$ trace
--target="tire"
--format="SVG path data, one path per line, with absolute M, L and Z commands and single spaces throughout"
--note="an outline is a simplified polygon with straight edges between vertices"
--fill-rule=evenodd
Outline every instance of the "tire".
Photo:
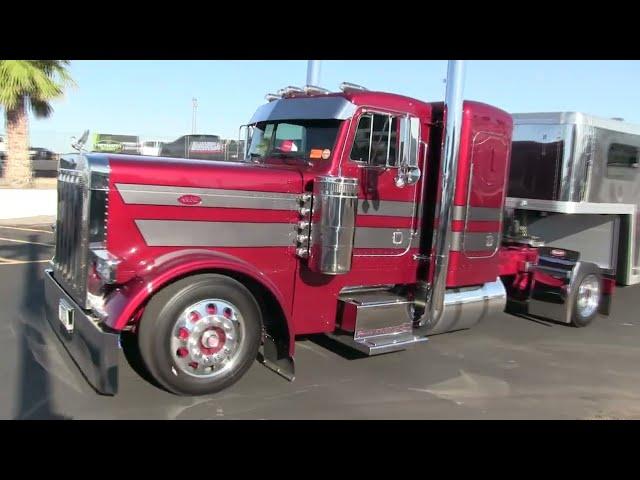
M 193 396 L 211 394 L 229 387 L 241 378 L 252 365 L 257 356 L 261 338 L 262 326 L 261 311 L 255 299 L 246 287 L 234 279 L 219 274 L 201 274 L 182 279 L 158 292 L 149 302 L 140 321 L 138 332 L 138 345 L 143 364 L 157 383 L 173 394 Z
M 571 324 L 575 327 L 586 327 L 597 317 L 602 298 L 602 279 L 600 273 L 593 271 L 584 271 L 575 282 L 575 290 L 572 294 L 572 311 Z

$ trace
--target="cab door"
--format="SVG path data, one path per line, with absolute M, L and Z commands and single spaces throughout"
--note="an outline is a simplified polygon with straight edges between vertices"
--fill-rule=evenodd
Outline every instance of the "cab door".
M 359 257 L 402 257 L 408 255 L 416 240 L 414 233 L 416 228 L 418 182 L 402 184 L 399 180 L 403 159 L 411 155 L 417 157 L 419 146 L 419 120 L 404 114 L 390 113 L 379 111 L 363 110 L 358 119 L 354 137 L 347 163 L 350 164 L 351 175 L 359 179 L 359 193 L 354 244 L 354 262 Z

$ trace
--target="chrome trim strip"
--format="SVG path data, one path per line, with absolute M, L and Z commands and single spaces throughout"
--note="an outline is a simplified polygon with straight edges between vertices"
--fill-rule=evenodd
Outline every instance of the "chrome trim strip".
M 257 223 L 192 221 L 169 220 L 143 220 L 137 219 L 135 222 L 147 245 L 152 246 L 190 246 L 213 247 L 293 247 L 296 235 L 295 225 L 287 223 Z
M 234 208 L 280 210 L 298 210 L 300 194 L 219 189 L 183 187 L 173 186 L 125 184 L 116 184 L 117 189 L 126 204 L 164 205 L 175 206 L 186 206 L 177 201 L 181 196 L 187 194 L 201 196 L 202 202 L 193 206 L 205 207 Z
M 377 200 L 373 201 L 368 199 L 359 199 L 357 211 L 358 215 L 396 216 L 411 218 L 412 216 L 415 202 L 392 201 L 386 200 Z
M 495 252 L 500 241 L 500 232 L 451 232 L 451 250 L 454 251 L 464 252 L 469 251 L 484 251 Z
M 504 205 L 508 208 L 574 214 L 635 214 L 636 205 L 632 204 L 610 203 L 582 202 L 557 201 L 553 200 L 544 200 L 507 197 Z
M 468 209 L 464 206 L 453 206 L 453 221 L 496 221 L 501 221 L 502 214 L 503 208 L 476 207 L 471 206 Z M 467 218 L 467 212 L 468 211 L 469 215 Z

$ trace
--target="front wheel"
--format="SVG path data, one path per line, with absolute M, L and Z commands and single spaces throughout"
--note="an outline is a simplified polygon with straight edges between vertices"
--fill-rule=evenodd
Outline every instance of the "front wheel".
M 217 392 L 233 384 L 250 368 L 258 353 L 262 324 L 260 308 L 247 288 L 239 282 L 226 276 L 214 274 L 204 274 L 182 279 L 162 290 L 150 300 L 140 321 L 138 332 L 138 343 L 142 359 L 149 372 L 159 384 L 171 392 L 182 395 L 203 395 Z

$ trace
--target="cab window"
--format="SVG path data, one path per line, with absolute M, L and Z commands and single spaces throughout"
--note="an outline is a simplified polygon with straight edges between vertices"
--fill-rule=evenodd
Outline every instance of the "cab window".
M 277 129 L 276 128 L 274 149 L 277 151 L 288 152 L 293 152 L 304 151 L 303 141 L 304 129 L 303 125 L 298 125 L 286 123 L 279 123 Z

